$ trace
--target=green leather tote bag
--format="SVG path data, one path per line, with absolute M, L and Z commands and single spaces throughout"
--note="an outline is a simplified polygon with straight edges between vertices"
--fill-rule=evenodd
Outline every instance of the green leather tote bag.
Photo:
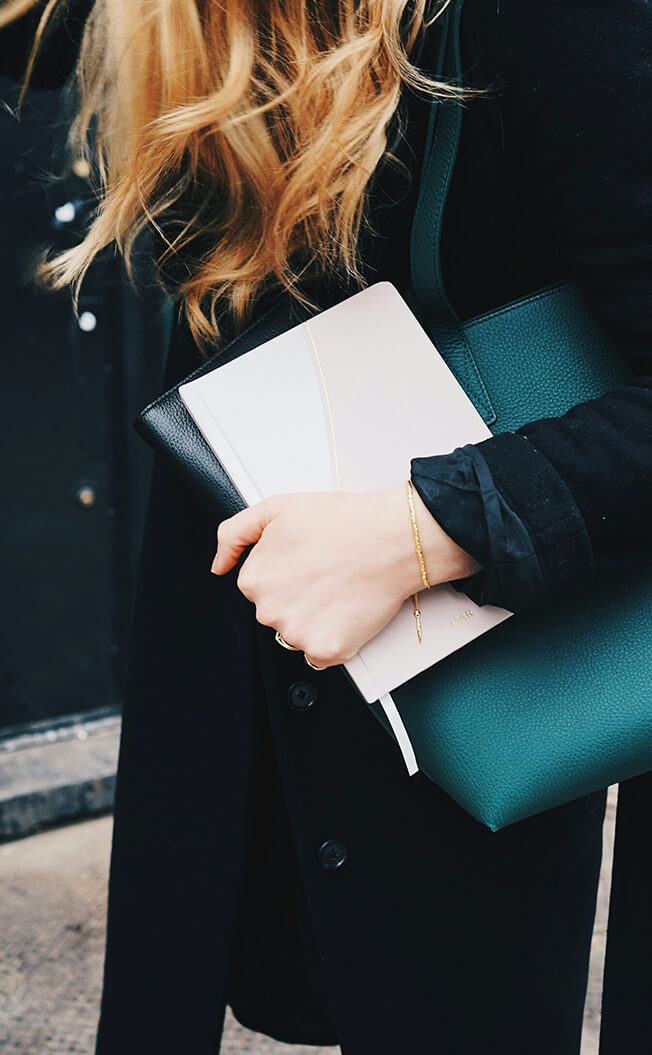
M 412 741 L 421 770 L 478 820 L 493 830 L 652 769 L 652 567 L 633 577 L 590 589 L 583 596 L 511 618 L 391 693 Z M 568 408 L 627 381 L 631 371 L 596 322 L 573 280 L 542 290 L 461 324 L 448 302 L 442 282 L 439 255 L 441 221 L 458 143 L 462 109 L 456 101 L 434 104 L 425 161 L 411 237 L 412 305 L 446 360 L 494 434 L 515 429 L 533 419 L 564 413 Z M 460 84 L 459 23 L 462 3 L 452 5 L 442 29 L 441 69 Z M 379 703 L 371 705 L 374 715 L 391 732 Z

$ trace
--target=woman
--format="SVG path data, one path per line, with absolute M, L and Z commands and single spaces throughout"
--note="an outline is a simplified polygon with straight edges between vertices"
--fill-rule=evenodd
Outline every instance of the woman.
M 346 1055 L 416 1052 L 572 1055 L 578 1050 L 600 856 L 604 793 L 592 795 L 491 834 L 420 774 L 408 781 L 395 747 L 336 666 L 378 628 L 420 580 L 406 511 L 396 488 L 379 495 L 284 496 L 221 522 L 215 564 L 215 521 L 161 462 L 156 461 L 144 541 L 118 777 L 105 980 L 97 1055 L 218 1051 L 225 1003 L 246 1026 L 291 1043 L 339 1044 Z M 506 575 L 486 561 L 488 524 L 477 488 L 450 503 L 456 460 L 417 451 L 410 467 L 430 580 L 455 582 L 474 597 L 519 611 L 563 597 L 648 560 L 652 521 L 652 369 L 652 110 L 652 10 L 645 0 L 555 0 L 545 5 L 467 0 L 461 22 L 466 86 L 494 90 L 468 97 L 445 223 L 443 253 L 446 289 L 463 319 L 574 273 L 592 309 L 640 375 L 615 393 L 475 446 L 508 506 L 526 526 L 543 573 L 536 584 L 517 566 Z M 361 277 L 408 284 L 407 242 L 429 105 L 401 51 L 399 32 L 427 71 L 436 50 L 437 22 L 425 32 L 423 10 L 395 0 L 196 3 L 137 5 L 97 2 L 92 11 L 116 16 L 84 38 L 80 59 L 87 78 L 88 118 L 108 99 L 119 137 L 109 142 L 114 174 L 126 177 L 100 213 L 95 239 L 50 272 L 56 282 L 74 281 L 97 248 L 119 233 L 124 243 L 148 214 L 166 245 L 195 214 L 162 271 L 182 310 L 169 349 L 166 386 L 184 377 L 216 334 L 216 308 L 223 340 L 280 285 L 337 298 L 359 282 L 352 255 L 361 200 L 369 184 L 371 221 L 359 239 Z M 609 970 L 602 1055 L 650 1050 L 652 1043 L 644 1012 L 630 997 L 633 979 L 644 993 L 649 979 L 650 917 L 645 854 L 634 834 L 648 778 L 624 785 Z M 54 83 L 72 68 L 86 5 L 71 10 L 32 69 L 38 83 Z M 6 29 L 6 71 L 19 75 L 36 19 L 33 9 Z M 204 100 L 217 70 L 232 93 L 218 119 Z M 141 198 L 134 197 L 134 144 L 149 118 L 162 118 L 142 145 Z M 254 65 L 271 106 L 267 123 L 250 113 Z M 385 130 L 412 180 L 382 160 Z M 280 648 L 276 629 L 299 651 Z M 327 180 L 313 199 L 311 178 Z

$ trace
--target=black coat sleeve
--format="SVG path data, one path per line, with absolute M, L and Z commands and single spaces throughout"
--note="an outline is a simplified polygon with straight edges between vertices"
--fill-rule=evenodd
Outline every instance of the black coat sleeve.
M 30 86 L 42 90 L 56 90 L 63 86 L 74 68 L 86 17 L 92 6 L 93 0 L 69 0 L 62 14 L 51 21 L 41 44 L 30 81 Z M 38 0 L 35 6 L 19 19 L 0 30 L 0 75 L 14 81 L 22 82 L 37 27 L 45 6 L 45 0 Z
M 484 566 L 482 572 L 454 584 L 480 603 L 495 603 L 516 612 L 582 588 L 597 578 L 648 563 L 652 538 L 652 5 L 646 0 L 554 0 L 544 5 L 504 0 L 503 23 L 510 63 L 509 100 L 504 111 L 521 148 L 522 178 L 529 180 L 564 258 L 578 281 L 588 305 L 615 340 L 636 374 L 630 383 L 570 409 L 564 416 L 539 420 L 445 456 L 412 459 L 412 479 L 427 506 L 449 534 Z

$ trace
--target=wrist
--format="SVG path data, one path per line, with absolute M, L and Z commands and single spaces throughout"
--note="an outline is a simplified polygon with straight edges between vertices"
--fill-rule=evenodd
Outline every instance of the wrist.
M 421 547 L 430 586 L 467 577 L 480 570 L 481 565 L 448 536 L 426 505 L 414 486 L 412 491 Z M 407 490 L 404 482 L 386 492 L 391 507 L 390 516 L 395 532 L 394 551 L 396 555 L 396 574 L 406 598 L 425 588 L 416 549 L 407 496 Z

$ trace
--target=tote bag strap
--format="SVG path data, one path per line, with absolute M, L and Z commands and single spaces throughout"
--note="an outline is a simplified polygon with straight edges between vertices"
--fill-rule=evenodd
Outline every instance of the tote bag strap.
M 440 255 L 442 221 L 459 142 L 463 110 L 461 98 L 432 101 L 418 196 L 411 232 L 410 245 L 411 297 L 418 313 L 445 360 L 488 425 L 496 420 L 496 415 L 461 324 L 447 297 L 442 275 Z M 436 22 L 441 25 L 436 75 L 455 85 L 461 85 L 460 24 L 463 0 L 450 0 L 449 6 Z

